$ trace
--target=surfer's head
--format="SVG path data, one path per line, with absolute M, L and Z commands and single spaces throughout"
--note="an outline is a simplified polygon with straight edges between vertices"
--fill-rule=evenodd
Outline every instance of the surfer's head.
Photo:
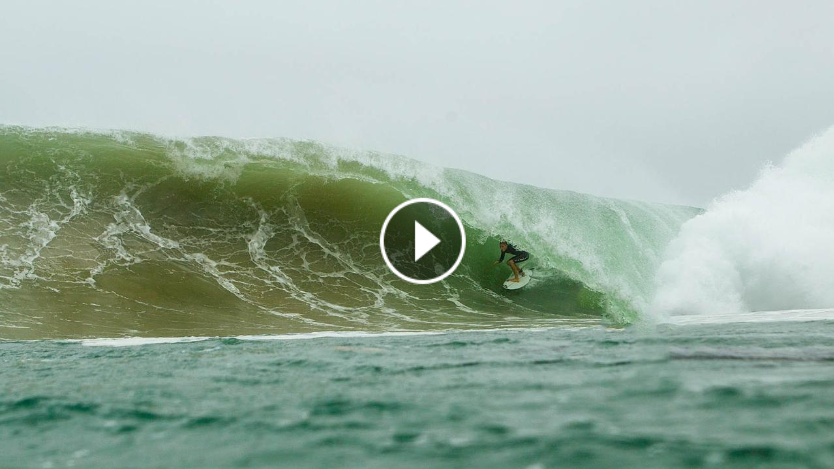
M 508 245 L 507 241 L 500 241 L 499 244 L 501 250 L 504 251 L 505 251 Z

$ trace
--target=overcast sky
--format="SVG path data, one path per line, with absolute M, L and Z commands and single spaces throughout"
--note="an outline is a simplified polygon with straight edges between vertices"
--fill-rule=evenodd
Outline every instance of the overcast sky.
M 435 164 L 466 169 L 500 179 L 616 197 L 705 206 L 715 195 L 750 184 L 765 161 L 779 162 L 786 153 L 834 122 L 834 1 L 545 1 L 541 2 L 367 1 L 73 1 L 4 0 L 0 14 L 0 123 L 140 129 L 168 134 L 313 139 L 341 146 L 401 154 Z

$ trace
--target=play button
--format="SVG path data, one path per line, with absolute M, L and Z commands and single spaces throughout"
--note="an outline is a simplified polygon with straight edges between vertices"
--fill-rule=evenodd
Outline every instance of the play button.
M 418 222 L 414 221 L 414 234 L 415 244 L 414 261 L 417 261 L 438 244 L 440 243 L 440 240 Z
M 380 246 L 384 261 L 391 271 L 402 279 L 414 284 L 428 284 L 440 281 L 453 273 L 463 258 L 466 240 L 463 225 L 459 217 L 450 207 L 434 199 L 418 198 L 404 202 L 391 211 L 383 224 L 380 236 Z

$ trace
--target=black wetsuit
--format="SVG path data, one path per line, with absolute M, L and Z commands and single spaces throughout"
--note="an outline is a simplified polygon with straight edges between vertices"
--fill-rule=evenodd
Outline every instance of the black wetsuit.
M 529 253 L 525 251 L 518 250 L 511 244 L 507 244 L 507 248 L 504 252 L 503 250 L 499 259 L 499 263 L 503 261 L 507 253 L 515 255 L 510 259 L 516 264 L 518 264 L 525 261 L 529 259 Z

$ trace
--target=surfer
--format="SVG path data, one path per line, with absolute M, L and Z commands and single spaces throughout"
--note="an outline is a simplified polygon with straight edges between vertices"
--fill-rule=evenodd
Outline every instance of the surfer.
M 496 266 L 503 261 L 507 253 L 514 255 L 506 262 L 511 268 L 514 274 L 514 278 L 509 280 L 511 282 L 519 282 L 519 275 L 525 276 L 525 273 L 516 265 L 529 259 L 529 252 L 518 250 L 511 244 L 506 241 L 501 241 L 499 245 L 501 252 L 500 259 L 494 262 Z

